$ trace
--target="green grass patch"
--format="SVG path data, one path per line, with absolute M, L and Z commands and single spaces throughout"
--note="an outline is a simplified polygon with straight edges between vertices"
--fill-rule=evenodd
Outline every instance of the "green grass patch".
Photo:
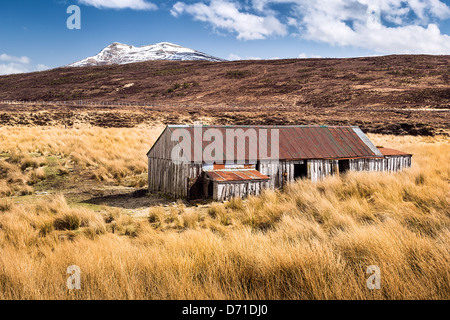
M 10 198 L 16 204 L 28 204 L 35 203 L 40 197 L 47 196 L 45 195 L 38 195 L 34 194 L 32 195 L 14 196 Z
M 43 167 L 46 177 L 45 179 L 37 183 L 33 186 L 34 190 L 39 192 L 57 189 L 60 190 L 67 182 L 69 178 L 69 168 L 63 165 L 66 160 L 58 156 L 46 156 L 47 165 Z
M 189 73 L 191 70 L 191 68 L 168 68 L 170 69 L 165 69 L 155 70 L 150 73 L 154 76 L 161 76 L 176 75 L 180 74 Z
M 69 202 L 68 200 L 68 206 L 71 208 L 82 208 L 89 209 L 93 211 L 100 212 L 106 211 L 107 206 L 83 202 Z

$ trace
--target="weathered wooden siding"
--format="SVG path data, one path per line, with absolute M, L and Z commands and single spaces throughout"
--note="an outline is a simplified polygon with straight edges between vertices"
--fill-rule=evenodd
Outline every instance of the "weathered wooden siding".
M 302 164 L 306 161 L 307 163 L 307 178 L 317 182 L 319 180 L 329 175 L 338 173 L 338 164 L 337 160 L 300 160 L 301 161 L 281 161 L 277 163 L 261 162 L 259 167 L 262 174 L 268 175 L 271 179 L 267 184 L 267 187 L 274 189 L 283 187 L 287 183 L 295 181 L 295 173 L 294 164 Z
M 149 168 L 148 176 L 149 188 L 149 192 L 160 192 L 171 195 L 175 197 L 182 197 L 186 198 L 188 194 L 188 184 L 191 185 L 195 182 L 193 181 L 202 174 L 201 165 L 189 164 L 176 164 L 171 160 L 152 158 L 148 158 Z
M 401 170 L 405 168 L 411 167 L 411 156 L 407 155 L 403 156 L 387 156 L 381 159 L 350 159 L 349 161 L 350 171 L 384 171 L 393 172 Z M 266 183 L 266 187 L 274 189 L 283 187 L 287 183 L 295 181 L 294 172 L 294 164 L 301 163 L 304 161 L 281 161 L 277 163 L 263 162 L 259 165 L 261 173 L 269 176 L 272 179 Z M 307 164 L 307 178 L 316 181 L 320 180 L 330 175 L 334 175 L 339 173 L 339 160 L 329 160 L 317 159 L 315 160 L 304 160 Z
M 350 171 L 381 171 L 394 172 L 402 170 L 402 169 L 411 167 L 411 155 L 407 155 L 403 156 L 386 156 L 381 159 L 350 159 Z
M 273 189 L 278 188 L 282 186 L 282 174 L 283 174 L 281 162 L 261 162 L 257 167 L 262 174 L 267 175 L 270 179 L 267 183 L 266 181 L 264 187 Z
M 304 161 L 291 161 L 269 162 L 264 162 L 262 161 L 257 168 L 259 167 L 259 171 L 263 174 L 269 176 L 271 179 L 267 182 L 265 182 L 264 187 L 274 189 L 283 187 L 287 183 L 295 180 L 294 177 L 294 164 L 302 164 Z
M 384 159 L 350 159 L 350 166 L 349 170 L 352 171 L 383 171 L 383 165 Z
M 339 173 L 338 172 L 338 161 L 336 160 L 309 160 L 308 159 L 307 164 L 308 179 L 310 179 L 313 181 L 317 181 L 322 179 L 330 175 Z
M 202 165 L 192 164 L 178 164 L 169 159 L 149 158 L 148 164 L 149 168 L 148 176 L 149 186 L 149 192 L 160 192 L 171 195 L 175 197 L 188 197 L 188 193 L 189 187 L 203 174 Z M 283 161 L 278 163 L 262 162 L 259 165 L 260 172 L 270 177 L 270 181 L 240 183 L 232 182 L 228 183 L 214 184 L 214 194 L 213 198 L 220 201 L 235 196 L 245 196 L 253 194 L 259 194 L 261 189 L 268 188 L 272 189 L 281 188 L 287 184 L 295 181 L 294 172 L 294 164 L 299 163 L 298 161 Z M 395 172 L 411 166 L 411 156 L 390 156 L 383 159 L 349 159 L 349 171 L 380 171 Z M 339 170 L 338 160 L 306 160 L 307 164 L 307 178 L 313 181 L 318 181 L 330 175 L 338 174 Z
M 384 171 L 392 172 L 399 171 L 405 168 L 410 168 L 412 164 L 412 158 L 411 154 L 406 156 L 386 156 L 384 160 L 385 160 L 385 164 Z
M 188 195 L 188 185 L 192 185 L 195 179 L 202 174 L 201 165 L 182 162 L 183 158 L 178 154 L 174 157 L 172 157 L 172 151 L 178 142 L 174 141 L 171 141 L 171 131 L 167 128 L 166 128 L 148 154 L 148 181 L 149 192 L 160 192 L 177 197 L 182 197 L 186 198 Z
M 246 197 L 250 195 L 259 195 L 264 188 L 264 182 L 258 181 L 251 181 L 247 182 L 223 182 L 219 183 L 214 181 L 213 199 L 217 201 L 224 201 L 229 200 L 234 197 L 242 197 L 240 198 Z
M 172 149 L 179 143 L 176 141 L 171 141 L 172 132 L 167 126 L 166 128 L 152 147 L 147 155 L 148 157 L 153 158 L 164 159 L 168 159 L 166 160 L 172 159 Z M 174 161 L 175 160 L 180 160 L 178 161 L 184 160 L 180 157 L 175 157 Z

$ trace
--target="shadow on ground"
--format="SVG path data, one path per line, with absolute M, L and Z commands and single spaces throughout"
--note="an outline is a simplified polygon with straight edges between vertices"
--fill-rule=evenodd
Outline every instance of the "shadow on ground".
M 89 199 L 82 201 L 81 203 L 100 205 L 115 207 L 126 209 L 137 209 L 154 206 L 163 205 L 168 205 L 174 201 L 170 199 L 166 199 L 154 194 L 147 194 L 147 189 L 140 189 L 132 192 L 112 194 L 93 197 Z

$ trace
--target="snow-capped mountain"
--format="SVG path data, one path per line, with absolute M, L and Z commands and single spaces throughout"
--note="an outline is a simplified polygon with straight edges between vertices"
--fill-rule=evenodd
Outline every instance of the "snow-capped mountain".
M 217 62 L 225 60 L 194 50 L 166 42 L 157 43 L 157 44 L 138 47 L 115 42 L 105 48 L 95 56 L 90 57 L 68 65 L 71 67 L 94 66 L 117 64 L 123 64 L 153 60 L 203 60 Z

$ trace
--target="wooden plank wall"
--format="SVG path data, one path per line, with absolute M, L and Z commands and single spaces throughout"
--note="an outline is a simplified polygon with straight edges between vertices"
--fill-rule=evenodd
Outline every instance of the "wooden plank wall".
M 339 171 L 338 168 L 338 161 L 336 160 L 308 160 L 307 164 L 308 178 L 312 180 L 313 181 L 317 181 L 322 179 L 329 175 L 335 174 Z
M 350 159 L 350 171 L 383 171 L 394 172 L 411 167 L 411 156 L 388 156 L 383 159 Z M 299 162 L 285 161 L 281 161 L 278 163 L 261 162 L 260 167 L 260 172 L 271 177 L 271 180 L 265 184 L 265 187 L 274 189 L 283 187 L 286 183 L 295 181 L 294 174 L 294 164 Z M 338 174 L 339 170 L 338 160 L 324 160 L 318 159 L 316 160 L 307 160 L 307 177 L 313 181 L 317 181 L 322 179 L 329 175 Z
M 267 183 L 267 187 L 274 189 L 283 187 L 287 183 L 295 181 L 294 172 L 294 164 L 299 163 L 303 163 L 303 161 L 281 161 L 278 163 L 261 162 L 260 169 L 261 173 L 271 177 L 271 180 Z M 337 160 L 307 160 L 307 177 L 314 181 L 321 179 L 331 174 L 336 174 L 338 171 L 338 164 Z
M 193 164 L 177 164 L 170 160 L 153 158 L 149 158 L 149 170 L 148 174 L 149 192 L 160 192 L 177 197 L 187 197 L 188 183 L 188 178 L 193 180 L 201 175 L 202 171 L 201 165 Z
M 166 127 L 165 129 L 152 147 L 149 153 L 148 152 L 148 157 L 162 159 L 168 159 L 166 160 L 172 159 L 172 151 L 174 147 L 179 143 L 175 141 L 171 141 L 172 132 L 170 128 Z M 178 156 L 173 159 L 179 161 L 183 160 L 181 157 Z M 176 129 L 178 128 L 174 128 L 174 130 Z
M 161 192 L 176 197 L 187 198 L 188 183 L 202 174 L 202 164 L 194 164 L 182 163 L 183 158 L 178 155 L 172 160 L 172 150 L 177 145 L 177 141 L 171 141 L 171 130 L 166 128 L 148 154 L 148 186 L 149 192 Z M 191 179 L 189 182 L 187 178 Z
M 265 175 L 269 176 L 272 179 L 264 183 L 264 187 L 274 189 L 283 187 L 287 182 L 294 181 L 294 163 L 300 163 L 303 161 L 282 161 L 278 162 L 261 162 L 259 166 L 260 172 Z
M 399 171 L 405 168 L 410 168 L 412 164 L 412 156 L 387 156 L 389 157 L 385 157 L 385 164 L 384 171 L 393 172 Z
M 252 181 L 248 182 L 228 182 L 230 183 L 223 182 L 217 183 L 219 182 L 214 182 L 213 199 L 217 201 L 224 201 L 229 200 L 234 197 L 242 197 L 240 198 L 246 197 L 250 195 L 259 195 L 264 188 L 264 182 L 260 181 Z
M 377 171 L 396 172 L 402 170 L 402 169 L 411 167 L 412 162 L 412 158 L 409 154 L 404 156 L 387 156 L 383 159 L 350 159 L 350 171 Z
M 350 171 L 383 171 L 383 166 L 384 159 L 350 159 Z

